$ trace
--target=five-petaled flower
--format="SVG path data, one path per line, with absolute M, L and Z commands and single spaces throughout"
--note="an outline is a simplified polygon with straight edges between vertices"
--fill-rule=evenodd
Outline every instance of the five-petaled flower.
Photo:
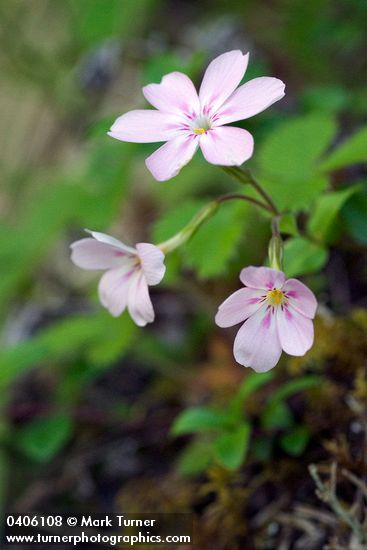
M 115 238 L 99 232 L 89 231 L 93 238 L 85 238 L 75 242 L 71 245 L 72 251 L 71 259 L 79 267 L 89 270 L 106 270 L 99 283 L 99 297 L 102 304 L 114 316 L 118 316 L 127 308 L 132 318 L 138 326 L 144 326 L 154 320 L 154 312 L 149 294 L 148 285 L 156 285 L 161 281 L 165 273 L 164 254 L 158 247 L 148 243 L 138 243 L 135 248 L 127 246 Z
M 146 159 L 146 165 L 156 180 L 165 181 L 177 175 L 182 167 L 189 162 L 199 146 L 207 162 L 225 166 L 240 165 L 252 156 L 254 144 L 252 135 L 245 129 L 224 125 L 251 117 L 264 110 L 284 96 L 285 85 L 281 80 L 271 77 L 261 77 L 253 79 L 237 88 L 243 78 L 248 64 L 249 54 L 243 55 L 240 50 L 234 50 L 223 54 L 213 60 L 206 69 L 198 95 L 191 80 L 184 73 L 174 72 L 165 75 L 160 84 L 149 84 L 143 88 L 143 93 L 148 102 L 158 110 L 133 110 L 119 117 L 109 131 L 109 135 L 122 141 L 142 143 L 155 142 L 167 142 Z
M 256 267 L 250 266 L 241 271 L 240 278 L 245 287 L 235 292 L 220 305 L 215 320 L 220 327 L 229 327 L 245 321 L 237 334 L 234 344 L 234 355 L 237 362 L 258 372 L 264 372 L 274 367 L 279 360 L 282 350 L 290 355 L 302 356 L 309 350 L 313 343 L 314 334 L 312 320 L 316 314 L 317 304 L 315 296 L 304 284 L 293 278 L 286 280 L 283 272 L 265 267 Z

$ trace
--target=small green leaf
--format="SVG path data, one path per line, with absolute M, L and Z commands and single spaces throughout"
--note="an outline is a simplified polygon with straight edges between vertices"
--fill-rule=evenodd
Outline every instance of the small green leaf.
M 334 239 L 335 231 L 333 231 L 340 210 L 349 198 L 361 188 L 358 184 L 338 191 L 331 192 L 320 196 L 316 202 L 314 209 L 308 223 L 308 233 L 317 240 L 330 245 Z
M 363 190 L 352 197 L 342 208 L 341 214 L 349 232 L 356 241 L 364 245 L 367 245 L 367 185 L 364 185 Z
M 69 415 L 63 414 L 54 414 L 47 417 L 34 420 L 30 422 L 19 430 L 16 435 L 16 443 L 19 449 L 30 458 L 36 461 L 43 462 L 47 462 L 55 456 L 69 439 L 72 433 L 73 428 L 73 424 Z
M 310 432 L 306 427 L 302 426 L 298 426 L 291 431 L 283 435 L 280 440 L 282 448 L 289 454 L 293 456 L 300 456 L 304 451 L 310 439 Z
M 249 205 L 241 201 L 234 201 L 223 206 L 216 212 L 214 216 L 204 223 L 193 237 L 184 247 L 184 257 L 187 264 L 191 267 L 195 268 L 201 278 L 211 278 L 222 274 L 226 272 L 229 262 L 234 258 L 240 240 L 246 226 L 246 215 L 249 209 Z
M 219 430 L 228 428 L 231 424 L 231 420 L 228 413 L 218 410 L 211 409 L 203 407 L 196 407 L 184 411 L 183 413 L 176 418 L 171 428 L 171 433 L 175 436 L 189 433 L 193 433 L 211 430 Z
M 301 101 L 305 110 L 310 111 L 322 111 L 325 113 L 336 113 L 346 107 L 350 104 L 351 98 L 347 91 L 339 86 L 314 86 L 307 89 L 301 96 Z
M 324 175 L 319 173 L 317 166 L 317 161 L 333 139 L 336 131 L 334 117 L 321 113 L 294 118 L 280 125 L 269 135 L 260 148 L 258 155 L 258 167 L 260 174 L 260 180 L 280 210 L 287 210 L 297 211 L 307 209 L 315 198 L 328 186 L 328 180 Z
M 328 179 L 326 175 L 313 172 L 308 178 L 292 179 L 291 181 L 284 177 L 277 177 L 273 179 L 267 178 L 260 176 L 260 180 L 263 186 L 273 199 L 279 210 L 282 211 L 287 210 L 293 212 L 305 211 L 311 207 L 313 202 L 317 199 L 318 195 L 328 188 Z
M 251 428 L 249 424 L 243 424 L 235 429 L 227 432 L 217 438 L 214 443 L 214 452 L 219 461 L 228 469 L 233 470 L 239 468 L 245 459 L 248 449 L 251 431 Z
M 299 234 L 296 218 L 294 214 L 288 213 L 281 216 L 279 224 L 279 229 L 282 234 L 285 234 L 290 235 L 295 237 L 300 235 Z
M 161 215 L 158 221 L 154 224 L 152 232 L 154 242 L 159 242 L 164 241 L 172 237 L 177 233 L 182 230 L 185 225 L 201 210 L 205 203 L 203 201 L 195 200 L 188 200 L 179 204 L 179 207 L 174 207 Z
M 367 163 L 367 127 L 363 127 L 331 152 L 321 164 L 320 166 L 323 171 L 332 171 L 347 166 L 358 163 Z
M 323 114 L 313 114 L 295 118 L 287 121 L 277 127 L 275 131 L 270 134 L 264 142 L 259 152 L 259 163 L 263 172 L 269 176 L 286 177 L 287 181 L 306 179 L 312 175 L 312 169 L 316 161 L 329 145 L 336 132 L 336 125 L 333 117 Z
M 220 275 L 227 270 L 229 261 L 234 257 L 240 240 L 246 226 L 246 215 L 249 209 L 248 205 L 242 201 L 234 201 L 224 205 L 198 229 L 197 233 L 182 247 L 182 256 L 186 265 L 195 269 L 202 278 L 209 278 Z M 203 207 L 204 203 L 198 200 L 185 202 L 165 213 L 155 225 L 153 231 L 154 242 L 160 242 L 172 237 L 186 226 L 196 213 Z
M 292 277 L 315 272 L 321 269 L 325 264 L 328 258 L 328 251 L 322 246 L 312 242 L 304 238 L 299 237 L 287 240 L 284 247 L 284 271 L 288 277 Z
M 283 385 L 272 394 L 271 401 L 280 401 L 286 399 L 291 396 L 295 394 L 313 387 L 318 386 L 323 383 L 323 377 L 315 375 L 307 375 L 302 377 L 291 380 Z
M 261 421 L 264 428 L 271 429 L 289 429 L 294 423 L 294 419 L 291 411 L 289 407 L 284 402 L 280 401 L 270 401 L 263 413 L 261 417 Z
M 213 455 L 213 450 L 210 441 L 203 441 L 201 438 L 194 441 L 187 446 L 181 454 L 176 464 L 177 469 L 180 474 L 189 476 L 199 474 L 206 470 L 212 459 Z
M 246 398 L 273 379 L 274 375 L 273 371 L 267 371 L 269 372 L 258 374 L 260 373 L 251 373 L 247 374 L 238 391 L 234 397 L 229 401 L 228 409 L 233 415 L 238 417 L 243 415 L 243 404 Z

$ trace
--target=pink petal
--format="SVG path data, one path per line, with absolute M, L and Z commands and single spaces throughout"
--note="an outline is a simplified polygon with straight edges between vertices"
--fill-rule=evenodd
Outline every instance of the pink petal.
M 140 143 L 161 142 L 166 141 L 177 135 L 177 130 L 181 121 L 173 115 L 153 110 L 135 110 L 126 113 L 118 118 L 113 125 L 108 133 L 112 137 L 122 141 Z
M 258 310 L 262 303 L 265 292 L 260 290 L 260 291 L 248 288 L 242 288 L 231 295 L 220 305 L 217 313 L 215 319 L 217 325 L 223 328 L 235 325 L 243 321 L 252 315 Z
M 190 161 L 197 149 L 198 145 L 198 138 L 185 135 L 182 135 L 167 142 L 147 158 L 145 162 L 147 167 L 157 181 L 164 181 L 170 179 L 178 174 L 182 167 L 186 165 Z
M 312 346 L 314 337 L 313 324 L 311 320 L 300 313 L 294 308 L 289 306 L 285 308 L 278 308 L 277 313 L 277 324 L 280 343 L 283 350 L 290 355 L 299 356 L 303 356 Z
M 162 251 L 157 247 L 149 243 L 138 243 L 136 246 L 141 263 L 141 266 L 146 280 L 148 285 L 155 285 L 159 283 L 163 278 L 165 273 L 166 268 L 164 264 L 164 259 L 165 257 Z
M 266 109 L 275 102 L 281 99 L 284 95 L 285 84 L 281 80 L 271 77 L 260 77 L 252 80 L 239 87 L 226 101 L 217 113 L 218 119 L 215 123 L 219 125 L 226 124 L 251 117 L 261 112 Z
M 148 285 L 142 272 L 140 270 L 134 277 L 131 283 L 128 294 L 128 309 L 131 317 L 138 326 L 145 326 L 146 324 L 154 321 L 154 311 L 149 294 Z
M 258 267 L 250 266 L 241 270 L 240 279 L 243 284 L 247 286 L 255 289 L 259 289 L 270 290 L 274 288 L 281 289 L 285 281 L 285 277 L 283 272 L 273 269 L 266 267 Z
M 203 134 L 200 138 L 200 147 L 206 160 L 212 164 L 228 166 L 240 165 L 251 157 L 253 153 L 254 142 L 251 134 L 244 129 L 232 127 L 216 127 Z
M 129 288 L 136 268 L 129 266 L 125 266 L 121 268 L 109 270 L 103 275 L 99 283 L 99 288 L 98 286 L 100 300 L 103 306 L 107 308 L 112 315 L 116 317 L 120 315 L 124 310 L 126 308 Z
M 288 279 L 283 286 L 283 290 L 286 294 L 292 307 L 296 309 L 302 314 L 307 317 L 313 319 L 315 315 L 317 307 L 317 301 L 312 291 L 306 286 L 302 283 L 296 279 Z
M 109 235 L 99 232 L 93 231 L 86 229 L 86 231 L 90 234 L 98 241 L 114 246 L 127 253 L 135 256 L 136 255 L 136 251 L 135 249 L 131 247 L 126 245 L 117 239 Z
M 84 269 L 90 270 L 107 269 L 119 267 L 125 262 L 128 261 L 131 265 L 131 255 L 120 249 L 112 245 L 97 241 L 91 238 L 86 238 L 75 242 L 71 246 L 72 250 L 71 259 L 75 265 Z
M 149 84 L 143 88 L 143 93 L 148 102 L 156 108 L 163 112 L 190 115 L 200 112 L 200 105 L 197 93 L 193 83 L 185 74 L 178 72 L 173 72 L 164 76 L 160 84 Z
M 204 75 L 200 89 L 199 94 L 203 114 L 211 113 L 212 115 L 219 108 L 235 89 L 237 87 L 244 75 L 248 64 L 249 54 L 243 55 L 240 50 L 234 50 L 223 54 L 214 59 L 209 65 Z
M 244 366 L 253 368 L 257 372 L 266 372 L 275 366 L 279 360 L 281 353 L 281 349 L 276 326 L 276 318 L 275 313 L 272 313 L 273 309 L 264 305 L 253 315 L 245 322 L 238 332 L 234 344 L 234 355 L 237 362 Z

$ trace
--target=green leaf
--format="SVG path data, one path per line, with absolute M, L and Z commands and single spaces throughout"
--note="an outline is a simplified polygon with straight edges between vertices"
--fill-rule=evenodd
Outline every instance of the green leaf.
M 280 125 L 267 138 L 262 145 L 258 154 L 258 163 L 260 174 L 260 180 L 272 197 L 280 210 L 289 209 L 293 211 L 303 210 L 309 207 L 314 199 L 328 186 L 327 178 L 318 173 L 316 162 L 328 146 L 337 130 L 333 117 L 320 113 L 295 118 Z
M 295 118 L 280 125 L 270 134 L 263 143 L 258 153 L 258 166 L 260 173 L 260 180 L 277 205 L 281 209 L 301 210 L 307 208 L 318 195 L 327 185 L 327 179 L 318 173 L 316 162 L 329 145 L 336 131 L 335 120 L 330 116 L 320 113 Z
M 274 372 L 269 371 L 268 372 L 259 374 L 260 373 L 251 373 L 246 376 L 239 389 L 235 396 L 230 400 L 228 407 L 228 411 L 236 417 L 241 417 L 243 414 L 243 404 L 247 397 L 272 380 L 274 376 Z
M 281 216 L 279 224 L 279 229 L 282 234 L 285 234 L 290 235 L 295 237 L 300 235 L 299 234 L 296 218 L 294 214 L 288 213 Z
M 339 86 L 313 86 L 305 91 L 302 95 L 301 100 L 305 110 L 312 111 L 318 110 L 327 113 L 336 113 L 348 106 L 350 103 L 350 96 L 347 91 Z
M 352 197 L 342 208 L 341 214 L 349 232 L 356 241 L 364 245 L 367 245 L 367 186 L 365 185 L 363 190 Z
M 288 120 L 276 128 L 263 143 L 258 154 L 260 167 L 263 173 L 269 177 L 286 178 L 287 182 L 308 179 L 312 176 L 313 168 L 316 162 L 328 146 L 336 133 L 336 124 L 332 117 L 322 114 L 312 114 Z
M 312 242 L 304 238 L 299 237 L 287 240 L 284 246 L 284 271 L 288 277 L 292 277 L 315 272 L 321 269 L 325 264 L 328 258 L 328 251 L 322 246 Z
M 217 438 L 214 443 L 214 452 L 219 461 L 228 469 L 233 470 L 239 468 L 245 459 L 248 449 L 251 432 L 251 426 L 248 424 L 243 424 L 235 429 L 227 432 Z
M 347 166 L 358 163 L 367 163 L 367 127 L 363 127 L 348 139 L 346 140 L 329 154 L 320 166 L 323 171 L 332 171 Z
M 61 449 L 71 436 L 73 428 L 73 424 L 69 415 L 63 414 L 54 414 L 46 417 L 34 420 L 30 422 L 19 430 L 16 435 L 16 443 L 18 448 L 31 459 L 41 462 L 46 462 L 53 458 Z
M 261 421 L 264 428 L 271 429 L 287 429 L 291 427 L 294 423 L 294 419 L 291 411 L 289 407 L 284 402 L 280 401 L 270 401 L 266 407 L 261 417 Z
M 291 431 L 287 433 L 282 436 L 280 441 L 282 447 L 284 451 L 293 456 L 300 456 L 304 451 L 310 439 L 310 432 L 306 427 L 302 426 L 298 426 Z
M 185 264 L 195 269 L 202 278 L 209 278 L 217 276 L 225 272 L 230 261 L 234 257 L 246 224 L 246 218 L 249 208 L 247 204 L 233 201 L 232 203 L 224 204 L 214 215 L 199 228 L 197 232 L 182 248 L 182 254 Z M 155 242 L 163 241 L 173 236 L 185 226 L 191 219 L 204 205 L 204 201 L 187 201 L 163 215 L 153 228 L 153 236 Z
M 171 435 L 178 436 L 183 434 L 214 430 L 220 430 L 228 428 L 231 424 L 231 419 L 228 413 L 218 410 L 211 409 L 203 407 L 196 407 L 183 411 L 175 420 L 171 428 Z
M 188 476 L 200 474 L 208 468 L 213 456 L 213 451 L 211 443 L 208 441 L 203 441 L 201 438 L 194 441 L 186 447 L 179 457 L 176 466 L 180 474 Z
M 205 205 L 204 201 L 194 200 L 191 200 L 184 202 L 178 207 L 174 207 L 162 214 L 157 222 L 153 225 L 152 232 L 154 242 L 159 242 L 167 240 L 183 229 L 200 209 Z
M 314 173 L 306 179 L 293 179 L 289 182 L 286 177 L 279 177 L 272 179 L 260 176 L 260 180 L 263 186 L 273 199 L 280 211 L 288 210 L 294 212 L 304 211 L 310 208 L 312 204 L 322 192 L 328 188 L 328 179 L 326 175 Z
M 249 209 L 248 205 L 239 201 L 223 205 L 215 214 L 215 215 L 202 225 L 198 231 L 189 242 L 185 245 L 184 252 L 184 256 L 187 264 L 197 270 L 198 274 L 201 278 L 207 278 L 216 277 L 227 272 L 229 262 L 234 258 L 241 238 L 244 232 L 246 225 L 246 215 Z
M 325 244 L 330 244 L 334 241 L 335 235 L 335 224 L 340 210 L 349 198 L 361 188 L 358 184 L 342 190 L 331 192 L 320 196 L 317 201 L 314 209 L 308 223 L 308 233 L 317 240 Z
M 281 401 L 295 394 L 313 387 L 321 385 L 323 381 L 323 377 L 315 375 L 308 375 L 290 381 L 282 385 L 280 388 L 273 392 L 271 399 L 272 402 Z

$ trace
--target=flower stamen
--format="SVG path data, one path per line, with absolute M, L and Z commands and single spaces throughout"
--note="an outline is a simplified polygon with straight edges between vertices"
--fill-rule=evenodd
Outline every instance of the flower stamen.
M 273 289 L 267 293 L 267 300 L 271 305 L 276 306 L 281 305 L 283 304 L 285 300 L 285 296 L 283 292 L 281 290 L 277 289 Z
M 203 128 L 193 128 L 194 133 L 198 135 L 200 135 L 205 134 L 207 130 L 206 130 Z

